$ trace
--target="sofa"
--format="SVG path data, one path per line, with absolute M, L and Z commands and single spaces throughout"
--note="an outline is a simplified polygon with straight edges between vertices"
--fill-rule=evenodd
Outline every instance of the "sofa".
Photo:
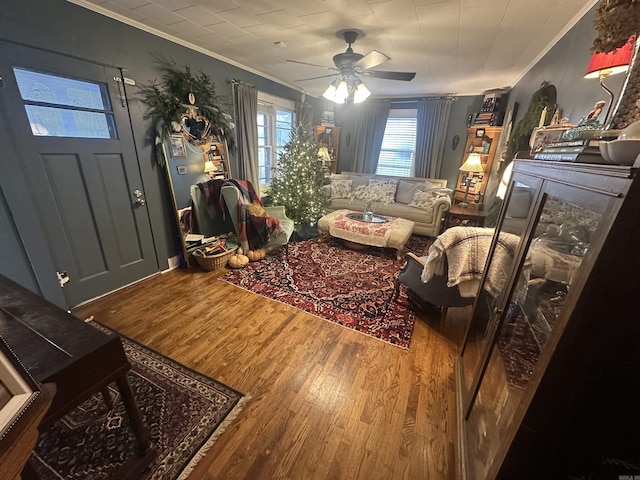
M 328 212 L 343 209 L 364 212 L 366 203 L 353 197 L 353 193 L 359 186 L 367 185 L 371 182 L 384 182 L 391 185 L 392 192 L 394 184 L 393 202 L 388 204 L 380 203 L 375 203 L 374 214 L 398 217 L 416 222 L 412 233 L 428 236 L 436 237 L 440 232 L 442 218 L 451 205 L 451 190 L 446 188 L 447 179 L 420 178 L 416 177 L 403 177 L 379 175 L 349 172 L 328 176 L 329 184 L 324 186 L 325 194 L 329 200 Z

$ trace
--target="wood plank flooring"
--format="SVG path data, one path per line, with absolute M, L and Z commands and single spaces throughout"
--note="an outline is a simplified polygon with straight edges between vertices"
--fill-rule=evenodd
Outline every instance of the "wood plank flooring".
M 191 475 L 189 479 L 284 479 L 288 480 L 333 479 L 454 479 L 455 409 L 453 386 L 453 362 L 469 313 L 468 309 L 450 309 L 447 321 L 441 326 L 436 314 L 417 317 L 409 351 L 394 346 L 241 289 L 217 279 L 225 271 L 210 273 L 195 269 L 177 270 L 156 276 L 78 308 L 74 313 L 81 319 L 93 315 L 96 320 L 148 346 L 251 397 L 237 419 L 233 421 Z

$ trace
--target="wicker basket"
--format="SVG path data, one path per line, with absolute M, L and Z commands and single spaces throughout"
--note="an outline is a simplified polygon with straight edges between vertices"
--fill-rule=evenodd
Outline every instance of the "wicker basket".
M 238 247 L 235 247 L 222 253 L 211 255 L 206 254 L 203 249 L 198 249 L 193 252 L 193 256 L 201 268 L 206 271 L 213 271 L 221 268 L 225 266 L 230 258 L 234 255 Z

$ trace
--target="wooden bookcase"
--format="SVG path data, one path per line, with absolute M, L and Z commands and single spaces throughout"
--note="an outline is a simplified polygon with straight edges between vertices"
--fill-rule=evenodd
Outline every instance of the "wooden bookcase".
M 328 170 L 332 174 L 337 172 L 337 163 L 339 151 L 340 127 L 320 125 L 316 125 L 314 128 L 314 139 L 318 146 L 327 148 L 331 161 L 327 164 L 324 165 Z
M 213 164 L 216 170 L 210 173 L 210 178 L 215 179 L 228 179 L 232 178 L 226 144 L 222 142 L 212 142 L 202 146 L 204 153 L 204 157 L 205 161 L 212 161 Z
M 467 201 L 469 204 L 467 208 L 473 208 L 477 210 L 482 210 L 483 201 L 489 177 L 492 171 L 494 159 L 498 145 L 502 127 L 482 126 L 473 126 L 468 129 L 468 135 L 463 163 L 466 160 L 469 153 L 477 153 L 481 155 L 481 159 L 484 169 L 484 173 L 475 174 L 471 177 L 465 172 L 459 172 L 459 176 L 456 185 L 454 197 L 454 203 L 458 204 L 465 201 L 466 182 L 470 181 L 471 183 L 468 194 Z

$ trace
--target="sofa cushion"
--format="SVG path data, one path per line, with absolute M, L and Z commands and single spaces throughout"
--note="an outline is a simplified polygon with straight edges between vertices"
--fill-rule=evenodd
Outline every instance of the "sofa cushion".
M 432 212 L 434 207 L 434 206 L 440 197 L 448 197 L 448 195 L 443 192 L 439 192 L 440 189 L 432 189 L 427 191 L 417 190 L 416 191 L 412 200 L 408 205 L 408 206 L 422 209 L 428 212 Z
M 352 190 L 352 180 L 338 180 L 332 179 L 330 185 L 330 190 L 331 198 L 350 198 Z
M 350 178 L 353 182 L 352 186 L 352 190 L 354 190 L 360 186 L 367 185 L 369 184 L 369 180 L 373 177 L 369 174 L 350 174 Z
M 394 180 L 387 180 L 369 179 L 369 186 L 378 186 L 382 189 L 387 201 L 384 203 L 394 203 L 397 186 L 397 182 Z
M 412 201 L 414 195 L 417 190 L 425 190 L 435 188 L 435 186 L 429 182 L 425 180 L 424 182 L 417 182 L 413 181 L 411 182 L 400 180 L 398 184 L 395 201 L 399 203 L 408 204 Z

